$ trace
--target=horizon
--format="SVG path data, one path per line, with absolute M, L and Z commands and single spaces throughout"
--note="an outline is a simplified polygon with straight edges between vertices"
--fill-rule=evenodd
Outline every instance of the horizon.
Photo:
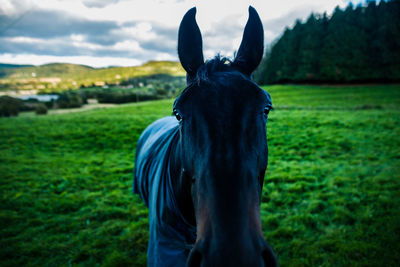
M 266 46 L 278 38 L 286 27 L 292 27 L 297 19 L 303 21 L 311 14 L 331 14 L 337 5 L 342 9 L 350 3 L 354 5 L 364 4 L 366 0 L 327 0 L 320 4 L 310 0 L 295 1 L 283 0 L 278 3 L 267 3 L 261 0 L 231 1 L 225 0 L 219 2 L 186 0 L 161 0 L 139 1 L 114 0 L 110 1 L 100 0 L 41 0 L 0 0 L 0 62 L 4 64 L 29 65 L 37 66 L 54 63 L 62 63 L 84 65 L 95 68 L 139 66 L 151 61 L 178 61 L 176 48 L 179 23 L 185 13 L 193 6 L 197 7 L 196 18 L 203 36 L 203 49 L 206 60 L 218 54 L 232 58 L 240 43 L 247 18 L 249 5 L 255 7 L 263 22 L 264 28 L 264 42 Z
M 17 64 L 6 62 L 0 62 L 0 65 L 8 65 L 22 67 L 38 67 L 55 64 L 59 64 L 61 65 L 65 64 L 77 65 L 90 68 L 97 69 L 113 68 L 134 67 L 142 66 L 153 62 L 162 62 L 179 63 L 179 60 L 148 60 L 138 65 L 130 66 L 126 66 L 110 65 L 102 67 L 95 67 L 85 64 L 66 62 L 50 62 L 42 64 L 37 65 L 33 64 Z

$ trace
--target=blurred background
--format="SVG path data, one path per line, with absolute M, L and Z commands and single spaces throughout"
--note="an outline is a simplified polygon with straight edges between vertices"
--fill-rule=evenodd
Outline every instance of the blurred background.
M 142 131 L 157 118 L 171 115 L 173 101 L 185 86 L 185 73 L 177 58 L 177 35 L 179 24 L 185 12 L 193 6 L 197 7 L 196 18 L 203 36 L 204 57 L 209 60 L 219 53 L 232 59 L 240 44 L 250 5 L 256 8 L 264 25 L 265 55 L 253 78 L 262 88 L 270 93 L 275 110 L 270 113 L 268 126 L 269 164 L 263 189 L 261 211 L 263 229 L 267 241 L 274 248 L 281 266 L 398 266 L 400 256 L 400 1 L 331 0 L 271 1 L 97 0 L 0 0 L 0 266 L 145 266 L 148 235 L 148 211 L 139 197 L 131 193 L 132 172 L 136 143 Z
M 233 56 L 233 52 L 238 49 L 242 35 L 242 31 L 248 16 L 248 6 L 253 5 L 258 11 L 263 21 L 265 32 L 265 40 L 268 45 L 281 34 L 285 28 L 293 26 L 296 19 L 305 20 L 312 12 L 332 14 L 336 6 L 344 8 L 350 1 L 340 0 L 310 1 L 312 0 L 271 2 L 258 0 L 230 1 L 151 0 L 147 1 L 135 0 L 13 0 L 1 0 L 0 34 L 1 38 L 0 62 L 38 65 L 56 62 L 82 64 L 93 67 L 126 66 L 139 65 L 151 60 L 171 60 L 176 61 L 177 33 L 180 21 L 187 10 L 196 5 L 198 11 L 196 17 L 204 38 L 204 51 L 206 58 L 213 57 L 218 52 L 226 56 Z M 356 0 L 351 2 L 355 5 L 362 1 Z

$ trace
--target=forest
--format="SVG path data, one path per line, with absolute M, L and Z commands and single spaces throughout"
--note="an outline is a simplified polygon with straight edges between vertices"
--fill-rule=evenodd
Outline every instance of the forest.
M 265 57 L 255 76 L 256 81 L 261 84 L 286 83 L 349 83 L 400 82 L 400 1 L 396 0 L 375 2 L 370 1 L 363 5 L 354 6 L 350 3 L 344 10 L 338 7 L 334 11 L 330 17 L 326 14 L 311 14 L 305 22 L 297 20 L 293 28 L 286 28 L 280 38 L 267 48 Z

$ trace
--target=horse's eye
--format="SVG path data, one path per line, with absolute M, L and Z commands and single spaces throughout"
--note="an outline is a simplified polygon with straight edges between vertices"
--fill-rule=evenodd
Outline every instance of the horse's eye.
M 174 114 L 177 120 L 180 122 L 182 119 L 181 115 L 176 111 L 174 111 Z
M 269 107 L 265 107 L 264 110 L 264 115 L 268 116 L 267 115 L 269 114 L 270 110 L 270 108 Z

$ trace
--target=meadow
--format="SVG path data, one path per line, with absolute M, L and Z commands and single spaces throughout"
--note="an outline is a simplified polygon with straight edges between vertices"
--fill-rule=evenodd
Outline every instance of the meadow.
M 281 266 L 398 266 L 400 256 L 400 85 L 338 86 L 305 86 L 277 85 L 264 87 L 270 92 L 275 110 L 270 113 L 268 124 L 269 164 L 263 189 L 261 209 L 262 223 L 265 237 L 276 253 Z M 0 119 L 0 266 L 145 266 L 148 234 L 148 211 L 139 197 L 131 193 L 132 173 L 136 142 L 144 128 L 158 118 L 171 114 L 173 99 L 120 105 L 114 108 L 90 110 L 76 113 L 40 116 L 24 116 Z

